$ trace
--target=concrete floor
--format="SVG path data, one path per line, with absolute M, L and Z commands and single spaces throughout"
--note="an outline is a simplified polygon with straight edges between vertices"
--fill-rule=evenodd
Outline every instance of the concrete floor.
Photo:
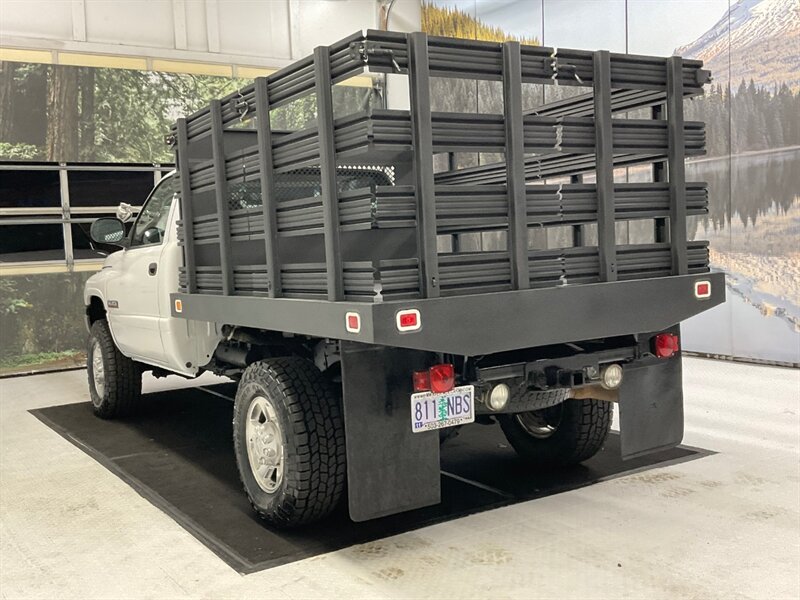
M 702 459 L 618 478 L 569 492 L 488 512 L 245 576 L 236 573 L 173 521 L 96 462 L 26 412 L 32 408 L 86 400 L 85 371 L 0 380 L 0 596 L 4 598 L 210 598 L 256 596 L 275 598 L 351 597 L 632 598 L 800 598 L 800 371 L 695 359 L 685 359 L 686 443 L 718 452 Z M 164 381 L 146 380 L 146 391 L 187 384 L 174 377 Z

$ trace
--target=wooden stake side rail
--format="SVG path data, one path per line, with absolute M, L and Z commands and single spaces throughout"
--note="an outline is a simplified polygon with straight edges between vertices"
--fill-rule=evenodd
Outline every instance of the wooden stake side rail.
M 516 42 L 496 43 L 389 32 L 358 32 L 242 89 L 177 122 L 173 130 L 181 193 L 180 241 L 185 251 L 180 286 L 188 293 L 380 302 L 390 298 L 424 298 L 700 273 L 709 271 L 706 243 L 687 241 L 687 216 L 707 214 L 707 185 L 685 181 L 684 158 L 705 154 L 705 124 L 683 120 L 683 98 L 699 95 L 710 78 L 700 61 L 528 46 Z M 369 109 L 335 119 L 332 86 L 366 70 L 375 73 L 395 72 L 409 76 L 410 110 Z M 502 82 L 503 106 L 497 115 L 431 112 L 431 77 L 452 77 Z M 269 112 L 309 94 L 315 94 L 317 119 L 313 126 L 294 132 L 272 130 Z M 525 110 L 522 91 L 524 83 L 587 87 L 593 91 Z M 436 153 L 502 153 L 503 162 L 464 169 L 435 173 L 433 159 Z M 574 248 L 529 250 L 530 229 L 572 225 Z M 507 232 L 507 251 L 458 252 L 460 234 L 485 231 Z M 617 245 L 616 221 L 653 219 L 655 244 Z M 616 167 L 654 163 L 654 182 L 622 183 L 613 181 Z M 652 119 L 615 119 L 614 114 L 652 106 Z M 585 226 L 597 224 L 597 246 L 586 246 Z M 451 236 L 453 252 L 441 253 L 441 236 Z M 595 171 L 595 183 L 583 184 L 581 175 Z M 569 183 L 547 184 L 555 178 L 568 178 Z

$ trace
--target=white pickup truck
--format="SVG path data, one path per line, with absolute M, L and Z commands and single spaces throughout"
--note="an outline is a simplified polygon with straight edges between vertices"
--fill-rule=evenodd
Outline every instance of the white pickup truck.
M 172 318 L 170 295 L 178 290 L 178 270 L 182 260 L 182 253 L 177 241 L 177 223 L 179 211 L 174 174 L 170 173 L 161 180 L 148 197 L 126 239 L 121 222 L 115 219 L 100 219 L 93 224 L 92 233 L 96 243 L 124 244 L 123 249 L 108 256 L 100 272 L 89 278 L 85 285 L 84 296 L 91 334 L 88 356 L 92 401 L 99 416 L 109 417 L 127 412 L 140 387 L 141 369 L 135 363 L 145 364 L 160 372 L 170 372 L 188 376 L 196 376 L 202 365 L 208 363 L 222 336 L 214 324 Z
M 90 330 L 88 376 L 94 411 L 105 419 L 128 414 L 137 406 L 143 370 L 191 377 L 207 370 L 239 381 L 233 409 L 233 442 L 241 482 L 257 514 L 276 526 L 302 525 L 326 516 L 346 494 L 352 520 L 363 521 L 435 504 L 441 501 L 440 434 L 474 423 L 498 424 L 517 453 L 535 468 L 575 465 L 597 454 L 607 438 L 615 403 L 619 411 L 621 456 L 627 458 L 675 446 L 684 436 L 680 322 L 725 301 L 724 274 L 710 272 L 707 241 L 686 239 L 687 217 L 708 214 L 708 184 L 685 180 L 684 158 L 705 153 L 705 124 L 683 119 L 683 98 L 701 95 L 711 76 L 698 61 L 558 49 L 523 46 L 379 31 L 358 32 L 177 121 L 167 138 L 175 153 L 176 173 L 165 178 L 150 195 L 128 234 L 119 219 L 101 219 L 92 224 L 92 241 L 121 247 L 86 284 L 85 303 Z M 340 117 L 334 110 L 333 85 L 363 71 L 408 75 L 410 110 L 371 108 Z M 503 107 L 497 114 L 431 112 L 430 80 L 438 76 L 503 82 Z M 314 93 L 317 120 L 298 131 L 272 130 L 272 111 Z M 536 107 L 523 106 L 523 83 L 592 86 L 592 91 Z M 650 222 L 652 242 L 618 244 L 617 222 Z M 572 240 L 563 247 L 541 247 L 529 233 L 569 227 Z M 615 182 L 615 168 L 650 164 L 652 182 Z M 462 153 L 500 153 L 498 162 L 457 169 Z M 493 250 L 472 244 L 487 232 L 506 242 Z M 649 109 L 650 119 L 612 117 L 639 108 Z

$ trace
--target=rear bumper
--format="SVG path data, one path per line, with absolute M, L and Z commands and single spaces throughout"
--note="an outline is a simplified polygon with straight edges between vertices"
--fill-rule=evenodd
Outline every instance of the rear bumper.
M 395 347 L 473 356 L 544 345 L 663 330 L 725 301 L 724 273 L 706 273 L 698 275 L 688 275 L 608 283 L 569 285 L 561 287 L 370 304 L 355 302 L 334 302 L 296 299 L 172 294 L 173 316 L 191 319 Z M 402 333 L 396 327 L 396 312 L 408 309 L 419 309 L 421 326 L 417 331 Z M 358 312 L 361 327 L 357 334 L 346 331 L 346 313 Z M 699 299 L 695 295 L 695 284 L 699 281 L 710 281 L 710 297 Z M 182 313 L 174 313 L 175 299 L 181 299 Z

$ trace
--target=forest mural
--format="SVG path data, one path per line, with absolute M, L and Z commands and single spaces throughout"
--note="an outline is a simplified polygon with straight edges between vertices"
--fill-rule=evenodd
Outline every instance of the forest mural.
M 174 158 L 164 139 L 175 119 L 200 109 L 211 100 L 234 92 L 253 80 L 211 76 L 121 69 L 0 62 L 0 160 L 37 160 L 67 162 L 123 162 L 170 163 Z M 311 95 L 273 111 L 273 127 L 284 129 L 298 129 L 315 116 L 315 97 Z M 338 85 L 333 92 L 336 110 L 348 113 L 362 104 L 371 90 Z

